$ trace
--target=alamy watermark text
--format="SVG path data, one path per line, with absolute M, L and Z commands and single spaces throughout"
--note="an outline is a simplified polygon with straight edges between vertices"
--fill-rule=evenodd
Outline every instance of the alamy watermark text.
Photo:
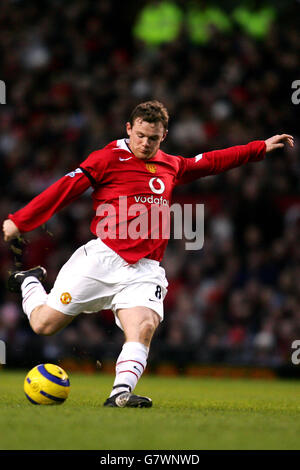
M 6 345 L 4 341 L 2 340 L 0 340 L 0 364 L 6 364 Z
M 2 80 L 0 80 L 0 104 L 6 104 L 6 86 L 4 81 Z
M 291 348 L 295 350 L 292 354 L 291 359 L 292 363 L 295 365 L 299 365 L 300 363 L 300 340 L 294 340 L 291 346 Z
M 292 94 L 291 98 L 292 102 L 294 105 L 298 105 L 300 102 L 300 80 L 298 79 L 299 80 L 294 80 L 291 85 L 292 89 L 296 89 L 295 90 Z

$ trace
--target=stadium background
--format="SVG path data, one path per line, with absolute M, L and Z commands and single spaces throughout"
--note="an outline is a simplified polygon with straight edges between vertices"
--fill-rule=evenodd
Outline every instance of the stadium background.
M 291 343 L 300 336 L 300 250 L 298 241 L 300 229 L 299 142 L 299 107 L 291 102 L 292 82 L 299 79 L 299 34 L 296 23 L 300 5 L 296 2 L 244 2 L 239 6 L 234 2 L 142 1 L 132 2 L 74 0 L 63 2 L 52 0 L 26 2 L 2 0 L 0 8 L 0 50 L 1 78 L 7 86 L 7 104 L 0 107 L 1 221 L 78 164 L 93 150 L 124 136 L 124 126 L 131 110 L 140 101 L 157 98 L 166 105 L 170 113 L 169 135 L 162 148 L 168 152 L 190 157 L 202 152 L 266 138 L 278 133 L 287 132 L 297 138 L 295 148 L 278 152 L 259 164 L 250 164 L 216 177 L 205 178 L 177 190 L 173 201 L 205 203 L 205 245 L 201 251 L 185 251 L 184 241 L 170 241 L 163 263 L 169 279 L 169 292 L 165 302 L 165 318 L 154 338 L 149 360 L 150 369 L 163 364 L 174 365 L 180 373 L 189 365 L 227 365 L 245 367 L 264 367 L 282 371 L 291 368 Z M 88 193 L 57 215 L 43 227 L 26 236 L 26 244 L 12 247 L 0 240 L 0 338 L 7 343 L 7 367 L 27 367 L 43 362 L 57 362 L 92 370 L 98 362 L 104 367 L 117 357 L 123 340 L 122 333 L 115 325 L 111 312 L 79 317 L 63 331 L 52 337 L 39 337 L 32 332 L 22 311 L 19 297 L 4 290 L 7 273 L 18 265 L 27 268 L 41 263 L 48 269 L 47 290 L 51 287 L 61 266 L 78 246 L 90 239 L 89 225 L 92 215 L 91 202 Z

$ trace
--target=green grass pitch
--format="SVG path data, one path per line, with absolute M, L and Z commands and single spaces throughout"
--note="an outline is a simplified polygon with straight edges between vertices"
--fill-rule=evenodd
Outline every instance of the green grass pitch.
M 102 405 L 111 388 L 113 376 L 102 374 L 86 375 L 75 373 L 70 374 L 71 390 L 68 400 L 64 404 L 56 406 L 40 406 L 29 404 L 23 392 L 23 382 L 26 372 L 18 371 L 8 371 L 3 368 L 0 372 L 0 450 L 23 450 L 27 449 L 42 450 L 165 450 L 257 450 L 266 449 L 291 450 L 300 449 L 300 382 L 294 381 L 204 378 L 144 376 L 136 388 L 136 393 L 150 396 L 153 400 L 153 407 L 149 409 L 128 409 L 104 408 Z

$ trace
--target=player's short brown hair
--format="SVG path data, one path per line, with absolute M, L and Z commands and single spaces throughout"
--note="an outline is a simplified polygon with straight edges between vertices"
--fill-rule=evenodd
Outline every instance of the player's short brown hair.
M 160 122 L 163 124 L 165 130 L 167 130 L 168 126 L 169 117 L 168 112 L 165 106 L 160 102 L 156 100 L 152 100 L 154 101 L 149 101 L 141 103 L 135 107 L 131 114 L 129 121 L 131 126 L 133 126 L 134 122 L 137 118 L 141 118 L 143 120 L 151 123 Z

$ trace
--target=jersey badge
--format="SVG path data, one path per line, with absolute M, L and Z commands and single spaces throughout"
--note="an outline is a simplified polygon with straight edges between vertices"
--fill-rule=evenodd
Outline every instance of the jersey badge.
M 61 294 L 60 300 L 62 303 L 62 304 L 66 305 L 70 303 L 72 299 L 71 295 L 67 292 L 65 292 Z
M 149 163 L 147 163 L 145 164 L 147 169 L 149 172 L 154 174 L 155 172 L 156 174 L 156 168 L 155 164 Z

